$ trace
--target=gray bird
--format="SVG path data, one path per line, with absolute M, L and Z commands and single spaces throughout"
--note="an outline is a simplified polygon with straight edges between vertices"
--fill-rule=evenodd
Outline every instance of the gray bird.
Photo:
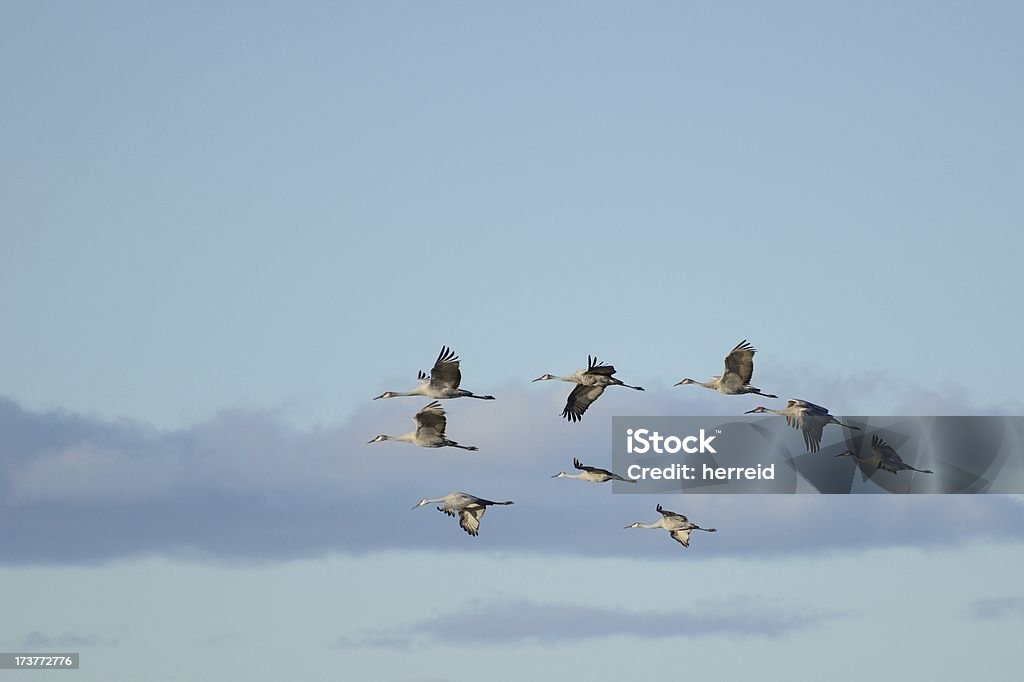
M 749 384 L 753 371 L 753 356 L 757 351 L 744 339 L 726 356 L 724 374 L 720 376 L 715 376 L 707 382 L 701 382 L 688 378 L 684 378 L 674 386 L 693 384 L 700 385 L 727 395 L 755 394 L 770 398 L 778 398 L 776 395 L 763 393 L 760 389 Z
M 478 536 L 480 523 L 487 507 L 494 505 L 512 505 L 513 501 L 492 501 L 477 497 L 464 492 L 453 492 L 441 498 L 425 498 L 411 509 L 415 509 L 433 503 L 441 503 L 436 509 L 450 516 L 458 518 L 460 526 L 471 536 Z
M 578 384 L 571 392 L 561 416 L 572 422 L 579 422 L 590 405 L 600 397 L 607 386 L 622 386 L 643 392 L 643 387 L 627 385 L 613 376 L 616 372 L 614 366 L 601 364 L 596 356 L 588 356 L 588 369 L 579 370 L 568 376 L 560 376 L 549 374 L 545 374 L 532 381 L 557 380 Z
M 477 451 L 478 447 L 461 445 L 445 436 L 446 422 L 445 409 L 435 400 L 423 408 L 413 417 L 416 427 L 416 431 L 397 436 L 393 436 L 382 434 L 369 441 L 370 444 L 390 440 L 400 441 L 428 448 L 453 447 L 471 451 Z
M 388 391 L 374 398 L 374 400 L 405 396 L 421 396 L 434 399 L 448 399 L 466 397 L 488 400 L 494 400 L 494 396 L 486 395 L 477 395 L 467 390 L 459 388 L 461 381 L 460 359 L 449 347 L 443 346 L 429 376 L 420 370 L 418 374 L 419 385 L 411 391 L 407 392 Z

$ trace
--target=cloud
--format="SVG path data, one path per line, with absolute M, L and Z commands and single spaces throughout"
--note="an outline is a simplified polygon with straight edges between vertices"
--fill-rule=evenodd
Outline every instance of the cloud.
M 403 398 L 369 403 L 339 425 L 299 431 L 272 411 L 227 411 L 184 430 L 164 431 L 133 421 L 106 421 L 60 412 L 33 412 L 0 398 L 0 533 L 0 564 L 91 562 L 148 554 L 246 561 L 266 561 L 398 549 L 479 551 L 504 550 L 545 554 L 648 557 L 690 561 L 708 557 L 802 553 L 901 546 L 929 547 L 976 541 L 1018 542 L 1024 539 L 1024 505 L 1007 496 L 827 496 L 614 495 L 609 487 L 548 477 L 571 466 L 573 455 L 596 465 L 609 465 L 608 420 L 612 414 L 711 414 L 747 410 L 759 398 L 721 396 L 703 389 L 639 392 L 610 390 L 579 425 L 558 418 L 566 392 L 539 385 L 501 390 L 497 401 L 447 401 L 450 437 L 482 447 L 478 454 L 449 449 L 428 450 L 399 443 L 366 444 L 377 433 L 400 433 L 413 427 L 410 417 L 425 401 Z M 409 510 L 418 499 L 443 495 L 457 489 L 490 498 L 515 500 L 515 505 L 489 511 L 477 539 L 468 536 L 452 520 L 429 507 Z M 630 521 L 655 521 L 657 502 L 720 530 L 684 549 L 662 532 L 622 530 Z
M 798 607 L 760 597 L 741 596 L 733 599 L 698 603 L 692 608 L 669 611 L 635 611 L 616 608 L 560 603 L 540 603 L 525 599 L 504 599 L 470 603 L 458 610 L 403 626 L 339 639 L 336 644 L 339 648 L 371 647 L 401 649 L 422 643 L 437 643 L 455 646 L 497 646 L 535 643 L 550 645 L 615 636 L 654 638 L 688 638 L 718 636 L 741 638 L 754 637 L 776 638 L 847 616 L 845 612 Z
M 968 618 L 979 621 L 987 621 L 1002 620 L 1012 618 L 1024 618 L 1024 597 L 999 597 L 995 598 L 985 598 L 976 600 L 970 603 L 967 609 Z
M 119 639 L 90 634 L 65 633 L 57 635 L 53 635 L 38 631 L 32 631 L 24 636 L 21 641 L 21 648 L 26 651 L 38 651 L 68 649 L 73 650 L 83 647 L 114 646 L 118 643 Z

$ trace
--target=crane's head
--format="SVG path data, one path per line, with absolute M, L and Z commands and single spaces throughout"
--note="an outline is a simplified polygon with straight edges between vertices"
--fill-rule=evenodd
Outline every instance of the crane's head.
M 560 472 L 557 474 L 550 477 L 553 478 L 565 477 L 568 475 L 567 473 L 563 471 L 564 472 Z
M 770 409 L 760 406 L 748 411 L 744 414 L 757 414 L 768 413 Z
M 414 510 L 418 508 L 431 503 L 431 500 L 425 498 L 418 502 L 412 509 Z
M 382 434 L 377 436 L 366 444 L 370 444 L 384 441 L 389 440 L 389 436 Z
M 394 397 L 394 393 L 390 391 L 387 391 L 372 399 L 374 400 L 381 399 L 385 399 Z
M 548 373 L 546 373 L 536 379 L 532 380 L 532 382 L 540 381 L 545 380 L 552 380 L 556 378 L 556 377 Z
M 626 529 L 635 528 L 639 528 L 641 524 L 639 523 L 641 522 L 633 522 L 633 523 L 623 528 Z
M 697 382 L 690 378 L 684 378 L 676 384 L 674 386 L 694 384 L 699 382 Z

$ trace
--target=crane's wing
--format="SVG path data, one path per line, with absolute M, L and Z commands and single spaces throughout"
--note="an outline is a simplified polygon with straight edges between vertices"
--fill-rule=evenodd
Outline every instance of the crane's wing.
M 876 434 L 872 434 L 871 449 L 884 458 L 894 457 L 900 459 L 894 448 L 889 445 L 880 437 Z
M 446 426 L 446 419 L 444 409 L 438 401 L 433 401 L 416 413 L 413 419 L 417 427 L 416 432 L 418 437 L 425 437 L 431 435 L 436 435 L 440 437 L 444 437 Z
M 750 383 L 753 371 L 753 357 L 756 351 L 745 339 L 733 349 L 725 359 L 725 372 L 722 378 L 723 383 L 734 388 L 739 388 Z
M 417 374 L 417 378 L 418 382 L 423 383 L 429 381 L 429 376 L 421 370 Z
M 802 433 L 807 451 L 812 453 L 819 451 L 824 428 L 829 422 L 828 417 L 818 414 L 806 411 L 801 413 L 797 419 Z
M 571 392 L 568 397 L 566 406 L 562 414 L 563 417 L 572 422 L 577 422 L 581 420 L 583 415 L 590 405 L 600 397 L 604 391 L 605 387 L 600 385 L 591 386 L 581 385 L 577 385 Z
M 438 388 L 458 388 L 461 381 L 460 362 L 458 356 L 449 347 L 443 346 L 430 374 L 430 382 L 433 387 Z
M 688 521 L 685 516 L 672 511 L 667 510 L 662 507 L 660 503 L 656 505 L 656 509 L 663 517 L 684 523 Z
M 593 473 L 607 474 L 611 476 L 611 472 L 607 471 L 607 470 L 592 466 L 584 465 L 576 458 L 574 458 L 574 467 L 578 470 Z
M 800 399 L 790 399 L 787 404 L 789 407 L 796 406 L 824 414 L 828 414 L 829 410 L 822 406 Z
M 588 368 L 584 374 L 611 376 L 616 372 L 614 366 L 608 365 L 601 363 L 596 356 L 588 356 Z
M 460 510 L 459 515 L 459 522 L 461 527 L 469 534 L 473 536 L 478 536 L 480 522 L 486 510 L 486 506 L 470 508 Z
M 691 533 L 691 529 L 681 529 L 670 531 L 670 536 L 685 547 L 689 548 L 689 538 Z

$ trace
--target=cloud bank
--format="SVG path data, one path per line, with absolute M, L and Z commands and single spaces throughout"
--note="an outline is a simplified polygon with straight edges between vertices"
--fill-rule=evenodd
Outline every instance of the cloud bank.
M 973 601 L 968 607 L 967 614 L 970 619 L 980 621 L 993 621 L 1013 618 L 1024 619 L 1024 597 L 1008 597 L 986 598 Z
M 831 496 L 613 495 L 610 487 L 548 477 L 571 467 L 572 457 L 600 466 L 610 465 L 610 417 L 614 414 L 736 414 L 757 403 L 758 397 L 725 397 L 700 389 L 608 392 L 579 425 L 558 419 L 566 392 L 525 387 L 501 391 L 498 401 L 447 401 L 449 436 L 463 443 L 480 445 L 480 452 L 424 449 L 401 443 L 366 444 L 377 433 L 400 434 L 412 428 L 411 415 L 427 401 L 403 398 L 369 403 L 340 425 L 299 431 L 272 412 L 229 410 L 187 429 L 164 431 L 135 421 L 108 421 L 60 412 L 33 412 L 8 399 L 0 399 L 0 532 L 6 540 L 0 547 L 0 563 L 92 562 L 145 554 L 260 561 L 400 549 L 495 550 L 595 556 L 643 556 L 675 560 L 906 546 L 928 547 L 974 541 L 1020 542 L 1024 537 L 1024 506 L 1008 496 Z M 478 538 L 468 537 L 452 520 L 428 507 L 410 511 L 418 499 L 443 495 L 455 489 L 517 503 L 486 514 Z M 684 550 L 661 531 L 622 530 L 630 521 L 654 522 L 658 502 L 720 532 L 696 539 Z
M 528 644 L 550 645 L 616 636 L 659 638 L 727 636 L 736 638 L 759 637 L 776 638 L 847 616 L 845 612 L 810 609 L 784 604 L 758 597 L 743 596 L 728 600 L 700 603 L 689 609 L 666 611 L 640 611 L 562 603 L 540 603 L 524 599 L 475 602 L 454 611 L 399 627 L 365 633 L 359 636 L 338 638 L 337 648 L 355 648 L 370 647 L 404 649 L 416 644 L 437 643 L 455 646 L 498 646 Z

